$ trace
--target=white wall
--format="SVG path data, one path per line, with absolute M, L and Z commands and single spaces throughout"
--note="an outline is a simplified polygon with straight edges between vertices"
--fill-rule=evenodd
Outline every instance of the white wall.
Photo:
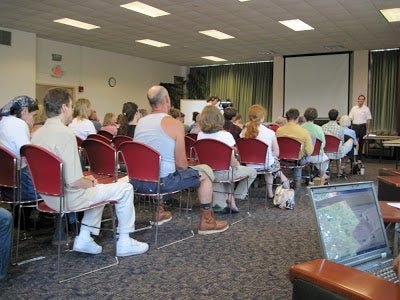
M 0 108 L 15 96 L 24 95 L 35 97 L 36 60 L 36 36 L 35 34 L 4 28 L 0 28 L 3 30 L 10 31 L 12 35 L 11 40 L 11 46 L 0 45 Z
M 127 101 L 133 101 L 142 108 L 149 108 L 147 103 L 146 92 L 150 86 L 163 82 L 172 83 L 174 79 L 173 76 L 185 76 L 186 72 L 186 67 L 163 63 L 135 57 L 100 50 L 37 38 L 37 82 L 44 84 L 54 84 L 78 87 L 80 85 L 84 86 L 84 92 L 75 94 L 77 98 L 85 97 L 91 100 L 92 106 L 96 109 L 101 120 L 106 112 L 120 113 L 122 108 L 122 104 Z M 62 78 L 57 78 L 51 77 L 51 68 L 58 64 L 61 65 L 65 73 Z M 61 62 L 53 62 L 51 59 L 51 53 L 61 54 L 63 57 Z M 115 87 L 108 86 L 108 77 L 115 76 L 117 83 Z
M 282 116 L 283 112 L 284 84 L 284 60 L 282 56 L 274 56 L 273 77 L 273 85 L 272 118 L 271 122 L 274 122 L 278 116 Z

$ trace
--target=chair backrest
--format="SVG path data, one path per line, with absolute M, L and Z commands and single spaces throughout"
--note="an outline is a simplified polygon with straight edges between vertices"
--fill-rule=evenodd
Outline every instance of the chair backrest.
M 300 153 L 301 149 L 301 143 L 294 139 L 290 137 L 278 137 L 277 139 L 279 147 L 279 159 L 290 160 L 298 160 L 299 158 Z
M 133 141 L 133 138 L 128 136 L 120 135 L 118 135 L 113 138 L 112 143 L 115 149 L 118 150 L 119 146 L 124 142 Z M 118 163 L 123 164 L 125 163 L 122 157 L 122 155 L 118 154 Z
M 116 150 L 110 145 L 104 142 L 98 140 L 92 139 L 87 139 L 82 142 L 82 147 L 84 150 L 90 166 L 90 171 L 97 174 L 102 174 L 110 176 L 113 176 L 116 181 L 117 177 L 117 171 L 116 154 Z
M 196 142 L 198 134 L 194 133 L 188 133 L 184 136 L 187 136 L 195 140 Z
M 254 138 L 241 138 L 236 141 L 237 148 L 240 158 L 241 163 L 248 164 L 265 164 L 268 147 L 266 143 Z
M 5 187 L 16 189 L 19 187 L 18 172 L 18 162 L 17 158 L 14 154 L 4 147 L 0 146 L 0 186 Z
M 277 130 L 280 126 L 277 124 L 273 123 L 269 125 L 268 128 L 276 132 Z
M 153 182 L 159 182 L 160 176 L 159 178 L 161 157 L 160 153 L 151 147 L 144 144 L 140 142 L 134 141 L 129 141 L 123 143 L 119 146 L 118 151 L 122 156 L 125 162 L 127 172 L 130 179 Z
M 229 170 L 230 167 L 231 157 L 233 149 L 229 146 L 224 143 L 217 140 L 211 139 L 203 139 L 195 142 L 193 146 L 199 162 L 201 164 L 206 164 L 210 167 L 215 171 L 222 170 Z
M 112 140 L 102 135 L 96 134 L 92 134 L 88 135 L 87 139 L 92 139 L 104 142 L 110 145 L 111 145 Z
M 99 130 L 97 133 L 97 134 L 105 137 L 109 140 L 112 140 L 114 136 L 110 132 L 103 130 Z
M 341 140 L 335 136 L 327 134 L 325 134 L 325 138 L 326 142 L 324 149 L 325 153 L 338 153 Z
M 321 147 L 322 145 L 322 141 L 320 139 L 316 138 L 313 151 L 311 155 L 311 156 L 315 156 L 320 154 Z
M 83 141 L 80 137 L 76 136 L 76 139 L 78 148 L 82 146 L 81 145 Z
M 28 144 L 21 147 L 20 151 L 21 157 L 25 159 L 31 175 L 33 184 L 37 193 L 43 195 L 57 196 L 61 197 L 64 195 L 63 172 L 63 163 L 58 157 L 49 151 L 37 145 Z
M 193 159 L 193 146 L 196 141 L 196 140 L 187 135 L 185 135 L 185 147 L 186 155 L 187 159 Z

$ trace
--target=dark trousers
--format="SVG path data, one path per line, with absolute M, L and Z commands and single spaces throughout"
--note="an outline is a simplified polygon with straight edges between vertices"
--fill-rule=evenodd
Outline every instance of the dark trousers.
M 367 127 L 366 124 L 353 124 L 351 127 L 355 132 L 358 140 L 359 146 L 358 158 L 361 159 L 361 156 L 363 152 L 364 141 L 364 137 L 366 134 Z

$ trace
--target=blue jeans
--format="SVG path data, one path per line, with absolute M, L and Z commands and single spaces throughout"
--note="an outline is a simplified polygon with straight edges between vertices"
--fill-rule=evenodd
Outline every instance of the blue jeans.
M 7 272 L 8 267 L 9 263 L 10 253 L 11 241 L 12 229 L 13 225 L 12 216 L 6 209 L 0 208 L 0 279 L 4 278 Z
M 37 196 L 34 188 L 30 174 L 30 173 L 27 167 L 21 169 L 21 199 L 22 201 L 27 200 L 32 200 L 36 199 L 40 197 L 39 195 Z M 5 196 L 6 197 L 11 199 L 13 196 L 13 189 L 9 188 L 2 188 L 2 192 Z

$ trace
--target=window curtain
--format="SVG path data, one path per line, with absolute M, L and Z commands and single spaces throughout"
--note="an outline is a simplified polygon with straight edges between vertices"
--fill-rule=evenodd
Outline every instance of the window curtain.
M 242 118 L 246 120 L 247 111 L 249 106 L 253 104 L 259 104 L 265 107 L 267 112 L 266 121 L 270 121 L 272 114 L 272 98 L 273 76 L 273 62 L 264 62 L 262 63 L 239 64 L 231 65 L 226 65 L 202 67 L 194 67 L 190 69 L 188 86 L 189 98 L 205 99 L 214 94 L 222 99 L 220 100 L 230 99 L 233 103 L 234 107 L 242 114 Z M 203 96 L 197 91 L 204 91 Z M 192 81 L 197 79 L 197 82 Z
M 398 109 L 398 95 L 399 77 L 398 75 L 400 50 L 394 50 L 390 51 L 386 51 L 370 52 L 370 89 L 369 93 L 371 102 L 370 106 L 372 117 L 372 130 L 382 134 L 394 134 L 399 131 L 397 127 Z

